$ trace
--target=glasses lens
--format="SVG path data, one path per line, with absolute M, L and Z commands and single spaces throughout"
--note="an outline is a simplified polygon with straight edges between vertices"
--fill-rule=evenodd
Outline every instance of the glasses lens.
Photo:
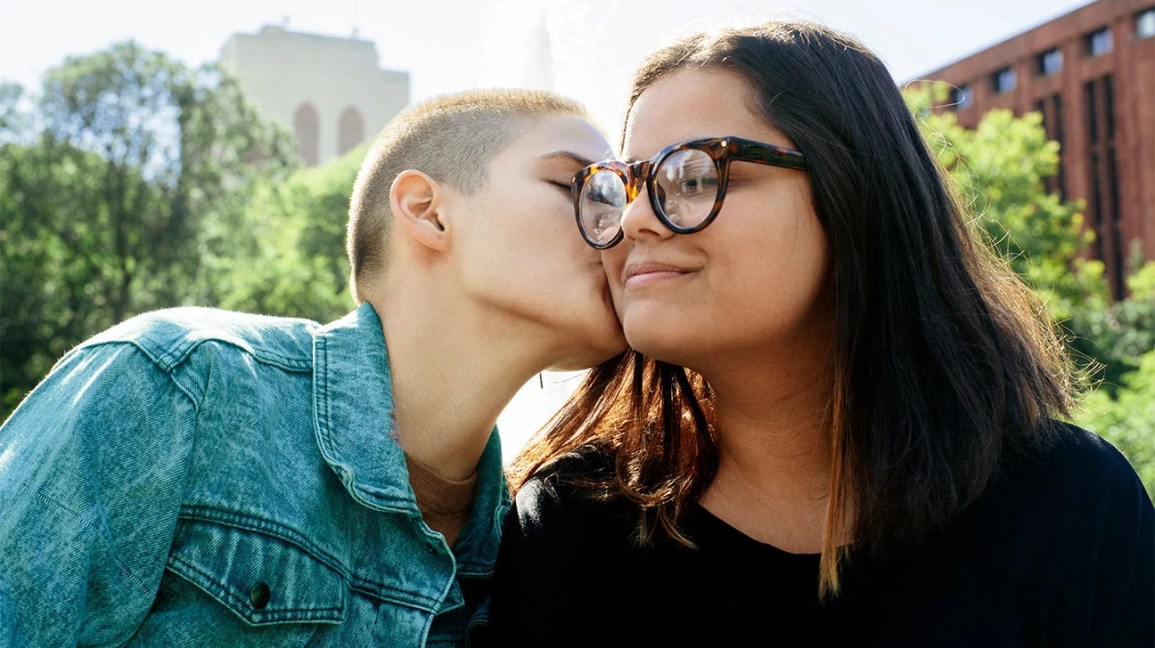
M 620 227 L 622 215 L 627 203 L 627 193 L 625 184 L 616 173 L 606 170 L 598 170 L 587 177 L 582 188 L 579 203 L 579 220 L 585 235 L 591 240 L 599 244 L 606 244 L 613 240 Z
M 655 174 L 656 193 L 666 218 L 677 228 L 691 229 L 701 225 L 709 215 L 717 197 L 719 180 L 715 162 L 705 151 L 694 149 L 684 149 L 675 152 L 663 159 Z

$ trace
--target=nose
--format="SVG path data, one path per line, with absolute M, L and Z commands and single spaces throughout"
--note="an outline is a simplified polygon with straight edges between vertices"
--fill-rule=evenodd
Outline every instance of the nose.
M 657 216 L 647 187 L 643 183 L 638 194 L 626 207 L 621 218 L 621 225 L 624 235 L 634 240 L 645 238 L 664 239 L 675 235 L 666 227 Z

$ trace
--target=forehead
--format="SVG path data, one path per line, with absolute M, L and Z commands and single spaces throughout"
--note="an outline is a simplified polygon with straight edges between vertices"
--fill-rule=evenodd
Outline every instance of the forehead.
M 792 146 L 792 142 L 749 107 L 756 104 L 753 90 L 745 79 L 736 72 L 715 68 L 680 70 L 663 76 L 640 95 L 628 115 L 622 156 L 628 160 L 648 159 L 665 146 L 689 140 L 732 135 L 785 146 Z
M 494 159 L 503 163 L 533 164 L 543 161 L 566 159 L 553 154 L 561 152 L 571 154 L 581 159 L 595 161 L 612 157 L 611 147 L 600 131 L 589 122 L 579 117 L 570 115 L 550 115 L 528 118 L 508 145 Z

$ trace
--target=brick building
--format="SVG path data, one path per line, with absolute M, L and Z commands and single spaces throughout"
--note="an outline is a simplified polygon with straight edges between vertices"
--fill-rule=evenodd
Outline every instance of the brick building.
M 1093 253 L 1104 262 L 1114 296 L 1122 296 L 1128 260 L 1138 247 L 1146 260 L 1155 259 L 1155 2 L 1151 0 L 1099 0 L 921 77 L 948 82 L 952 88 L 950 105 L 939 109 L 956 110 L 959 124 L 974 128 L 985 111 L 998 108 L 1012 109 L 1017 114 L 1040 111 L 1049 137 L 1061 144 L 1060 172 L 1049 183 L 1067 199 L 1084 199 L 1086 223 L 1097 232 Z

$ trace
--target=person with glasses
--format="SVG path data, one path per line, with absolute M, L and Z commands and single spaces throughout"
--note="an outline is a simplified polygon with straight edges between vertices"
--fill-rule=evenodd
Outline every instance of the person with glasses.
M 627 108 L 621 157 L 587 166 L 572 181 L 577 223 L 587 243 L 601 251 L 615 306 L 632 351 L 596 368 L 553 422 L 531 440 L 509 469 L 516 502 L 505 524 L 486 638 L 498 646 L 715 646 L 762 645 L 947 646 L 1155 646 L 1155 510 L 1129 461 L 1098 436 L 1062 422 L 1072 407 L 1073 375 L 1061 344 L 1032 292 L 972 233 L 973 217 L 955 196 L 885 66 L 857 40 L 807 22 L 776 22 L 692 35 L 650 54 L 636 73 Z
M 494 89 L 445 95 L 414 105 L 390 122 L 372 144 L 352 190 L 348 243 L 355 311 L 330 324 L 190 307 L 143 314 L 94 337 L 68 353 L 0 428 L 0 646 L 408 647 L 464 645 L 467 628 L 485 615 L 486 585 L 493 572 L 502 515 L 509 503 L 495 421 L 520 387 L 543 368 L 584 369 L 621 353 L 625 346 L 598 254 L 573 230 L 570 181 L 577 170 L 610 154 L 610 146 L 578 103 L 553 93 Z

